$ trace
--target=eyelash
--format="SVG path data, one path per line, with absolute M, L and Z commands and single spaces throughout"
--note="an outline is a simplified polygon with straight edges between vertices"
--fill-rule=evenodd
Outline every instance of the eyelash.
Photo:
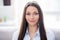
M 38 15 L 40 13 L 34 13 L 34 15 Z M 28 15 L 30 15 L 30 13 L 25 14 Z
M 35 15 L 38 15 L 40 13 L 35 13 Z
M 28 15 L 30 15 L 30 13 L 25 14 Z

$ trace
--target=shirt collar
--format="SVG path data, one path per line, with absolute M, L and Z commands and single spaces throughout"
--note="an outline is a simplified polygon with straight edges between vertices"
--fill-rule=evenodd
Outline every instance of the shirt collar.
M 39 27 L 36 33 L 38 35 L 40 35 L 39 31 Z M 28 29 L 27 27 L 26 34 L 29 34 Z

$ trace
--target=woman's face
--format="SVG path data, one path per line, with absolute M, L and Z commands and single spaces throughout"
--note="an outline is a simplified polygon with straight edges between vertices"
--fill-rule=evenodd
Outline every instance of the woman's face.
M 25 15 L 26 21 L 29 23 L 27 24 L 34 26 L 32 25 L 37 25 L 38 24 L 39 16 L 38 9 L 37 8 L 33 6 L 29 6 L 28 8 L 27 6 L 26 13 L 26 17 Z

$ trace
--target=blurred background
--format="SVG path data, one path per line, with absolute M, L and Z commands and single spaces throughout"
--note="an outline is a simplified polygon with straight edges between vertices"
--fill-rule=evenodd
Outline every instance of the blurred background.
M 24 7 L 25 6 L 27 2 L 32 1 L 36 1 L 40 6 L 42 10 L 44 18 L 44 23 L 45 27 L 50 28 L 52 31 L 53 29 L 53 31 L 55 34 L 56 40 L 60 40 L 59 36 L 60 38 L 60 7 L 59 3 L 60 5 L 60 0 L 0 0 L 0 40 L 12 40 L 12 39 L 14 32 L 18 30 L 19 32 L 22 20 L 22 16 Z

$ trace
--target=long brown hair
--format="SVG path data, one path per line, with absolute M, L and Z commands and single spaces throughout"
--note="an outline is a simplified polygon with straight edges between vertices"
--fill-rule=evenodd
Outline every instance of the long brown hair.
M 43 15 L 40 7 L 37 3 L 31 2 L 29 2 L 25 7 L 23 15 L 23 18 L 21 27 L 19 35 L 18 40 L 23 40 L 25 36 L 26 30 L 28 26 L 28 24 L 25 18 L 26 12 L 27 7 L 32 6 L 36 7 L 38 9 L 39 15 L 39 21 L 38 22 L 39 26 L 37 27 L 39 27 L 39 31 L 41 40 L 47 40 L 46 33 L 44 28 L 43 19 Z

